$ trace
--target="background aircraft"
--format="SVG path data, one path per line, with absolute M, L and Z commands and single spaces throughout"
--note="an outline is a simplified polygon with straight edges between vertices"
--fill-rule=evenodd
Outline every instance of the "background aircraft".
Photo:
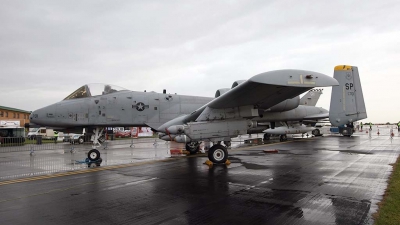
M 311 120 L 304 120 L 304 118 L 299 121 L 286 121 L 272 122 L 273 126 L 275 126 L 275 130 L 271 128 L 271 123 L 267 125 L 266 129 L 262 131 L 264 133 L 264 140 L 269 140 L 271 135 L 280 135 L 280 141 L 284 141 L 287 140 L 287 134 L 303 134 L 312 131 L 313 133 L 318 132 L 318 129 L 310 125 L 317 123 L 317 119 Z M 328 110 L 318 107 L 316 105 L 322 93 L 323 89 L 312 89 L 303 96 L 300 100 L 297 110 L 302 110 L 298 107 L 303 107 L 303 111 L 307 111 L 314 112 L 313 116 L 319 119 L 321 115 L 326 115 L 328 112 Z M 267 116 L 268 118 L 273 118 L 276 116 Z M 313 135 L 319 135 L 318 133 Z M 273 119 L 268 120 L 274 121 Z M 266 115 L 268 112 L 266 110 Z
M 315 87 L 338 86 L 340 81 L 346 81 L 346 91 L 343 84 L 337 89 L 333 89 L 331 103 L 331 113 L 330 117 L 332 124 L 344 124 L 366 118 L 366 113 L 359 81 L 357 68 L 349 66 L 336 66 L 335 71 L 335 79 L 320 73 L 302 70 L 280 70 L 267 72 L 256 75 L 247 80 L 235 81 L 230 89 L 218 89 L 214 98 L 181 95 L 151 92 L 137 92 L 115 87 L 110 85 L 84 85 L 69 95 L 62 101 L 35 111 L 30 116 L 31 122 L 39 125 L 73 132 L 78 129 L 86 128 L 86 131 L 92 131 L 93 149 L 89 151 L 88 156 L 92 161 L 100 158 L 100 152 L 94 148 L 100 146 L 99 139 L 104 127 L 148 126 L 160 133 L 160 138 L 189 143 L 193 146 L 204 140 L 229 143 L 232 137 L 247 133 L 251 129 L 257 128 L 258 122 L 268 121 L 271 125 L 276 121 L 298 121 L 316 115 L 317 111 L 299 110 L 300 103 L 298 95 Z M 208 150 L 208 158 L 215 163 L 223 163 L 227 160 L 228 154 L 226 147 L 220 144 L 215 144 Z M 349 98 L 351 102 L 343 103 Z M 332 106 L 338 108 L 332 111 Z M 360 111 L 353 110 L 365 109 Z

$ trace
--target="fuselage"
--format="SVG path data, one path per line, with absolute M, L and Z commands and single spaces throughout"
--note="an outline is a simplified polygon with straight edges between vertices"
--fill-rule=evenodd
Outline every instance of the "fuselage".
M 152 92 L 121 91 L 104 95 L 73 99 L 64 100 L 46 107 L 33 111 L 31 115 L 31 122 L 42 126 L 57 127 L 65 127 L 106 126 L 112 127 L 123 126 L 146 126 L 157 127 L 166 122 L 183 114 L 189 114 L 199 108 L 214 98 L 181 95 L 173 94 L 164 94 Z
M 205 108 L 204 106 L 215 98 L 150 92 L 143 92 L 131 91 L 111 85 L 103 84 L 88 84 L 79 88 L 66 97 L 64 100 L 46 107 L 37 110 L 32 113 L 30 117 L 32 123 L 45 127 L 63 128 L 104 127 L 115 127 L 148 126 L 156 130 L 162 125 L 168 122 L 172 122 L 182 115 L 200 115 Z M 274 107 L 267 111 L 259 109 L 259 116 L 251 119 L 258 122 L 289 121 L 299 121 L 308 116 L 327 113 L 327 110 L 317 107 L 311 106 L 299 105 L 295 108 L 280 112 L 273 111 Z M 191 121 L 196 120 L 197 116 L 192 116 Z

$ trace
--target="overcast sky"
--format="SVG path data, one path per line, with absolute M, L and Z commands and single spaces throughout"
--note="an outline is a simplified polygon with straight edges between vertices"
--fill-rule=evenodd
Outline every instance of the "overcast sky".
M 0 74 L 0 105 L 31 111 L 59 101 L 85 83 L 110 83 L 135 91 L 155 91 L 160 92 L 164 89 L 171 93 L 214 97 L 216 89 L 230 87 L 235 80 L 247 79 L 256 74 L 277 69 L 299 69 L 310 70 L 333 76 L 333 66 L 344 64 L 358 66 L 363 87 L 369 122 L 400 122 L 400 0 L 360 1 L 291 1 L 287 0 L 271 1 L 160 1 L 147 0 L 143 1 L 103 1 L 99 0 L 83 1 L 36 1 L 0 0 Z M 317 106 L 329 109 L 331 88 L 326 88 Z

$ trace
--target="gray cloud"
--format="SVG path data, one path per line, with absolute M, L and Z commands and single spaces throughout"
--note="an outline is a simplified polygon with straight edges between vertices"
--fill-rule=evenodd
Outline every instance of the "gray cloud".
M 339 1 L 333 2 L 315 1 L 206 1 L 15 1 L 0 1 L 0 42 L 1 105 L 31 110 L 59 101 L 84 83 L 110 83 L 134 90 L 151 90 L 160 91 L 165 87 L 169 92 L 193 95 L 213 96 L 217 88 L 230 87 L 235 80 L 248 78 L 253 75 L 270 70 L 288 68 L 313 70 L 331 75 L 336 64 L 350 64 L 359 66 L 370 119 L 374 121 L 390 120 L 397 122 L 400 118 L 383 116 L 386 112 L 400 110 L 398 106 L 387 100 L 387 90 L 395 90 L 399 82 L 398 73 L 399 67 L 396 61 L 399 57 L 400 35 L 398 28 L 400 4 L 396 1 Z M 318 105 L 329 108 L 330 91 L 328 87 Z

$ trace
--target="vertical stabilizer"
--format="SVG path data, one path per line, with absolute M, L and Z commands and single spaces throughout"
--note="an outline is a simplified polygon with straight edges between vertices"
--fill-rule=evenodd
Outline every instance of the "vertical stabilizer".
M 334 72 L 334 78 L 339 82 L 339 86 L 333 86 L 332 91 L 330 107 L 329 116 L 330 121 L 333 126 L 339 126 L 367 118 L 366 110 L 358 69 L 356 66 L 340 65 L 335 67 Z
M 322 93 L 323 89 L 312 89 L 300 99 L 300 105 L 312 106 L 316 106 L 317 103 Z

